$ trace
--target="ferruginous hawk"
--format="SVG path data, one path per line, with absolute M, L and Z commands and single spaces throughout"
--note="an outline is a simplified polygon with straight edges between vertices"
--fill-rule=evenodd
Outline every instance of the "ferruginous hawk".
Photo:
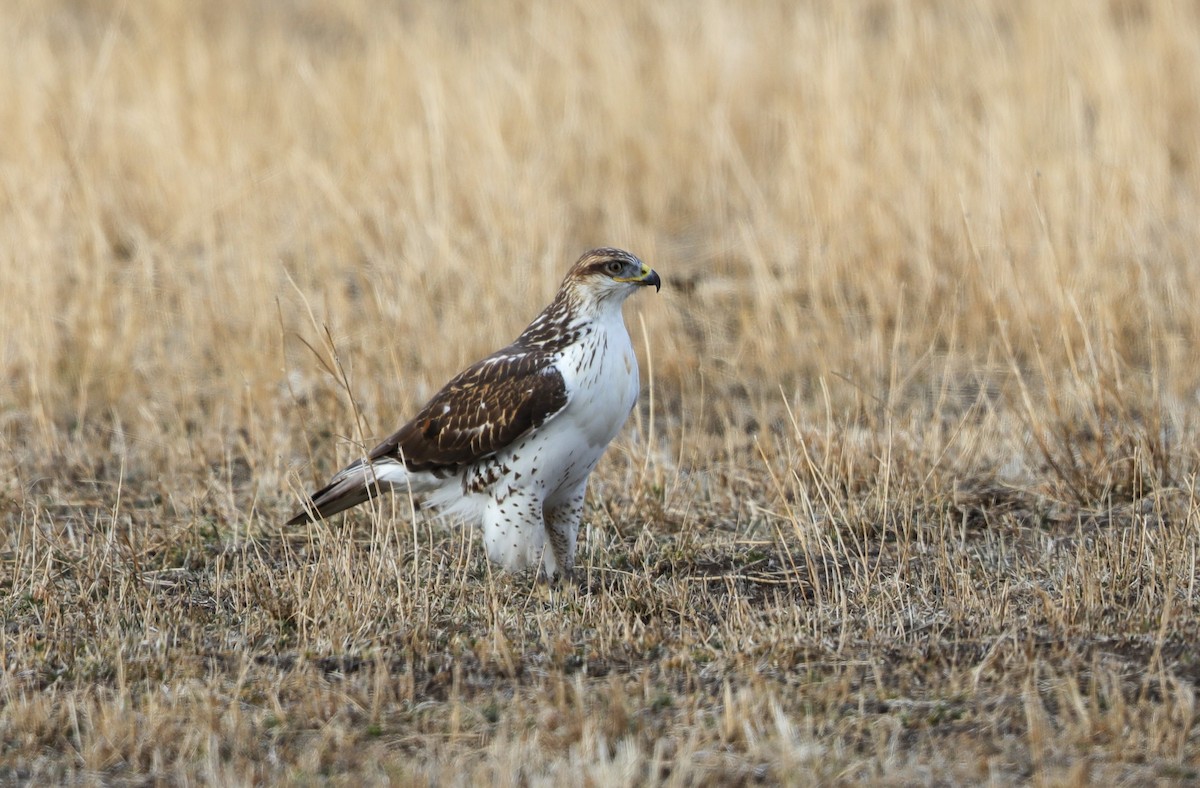
M 362 458 L 343 469 L 310 499 L 288 525 L 326 518 L 389 491 L 412 492 L 429 507 L 481 523 L 488 558 L 512 571 L 541 564 L 547 577 L 571 574 L 588 477 L 630 413 L 639 393 L 638 365 L 622 315 L 622 303 L 641 286 L 662 287 L 659 275 L 629 252 L 603 247 L 585 253 L 567 273 L 555 298 L 513 343 L 467 368 L 443 387 L 412 420 Z

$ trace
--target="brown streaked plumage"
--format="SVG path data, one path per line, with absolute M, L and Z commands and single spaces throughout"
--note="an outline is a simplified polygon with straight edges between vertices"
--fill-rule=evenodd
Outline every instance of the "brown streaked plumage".
M 446 474 L 459 471 L 463 466 L 492 455 L 531 430 L 537 428 L 566 404 L 566 393 L 562 376 L 553 369 L 550 353 L 542 351 L 514 355 L 510 346 L 457 375 L 425 405 L 415 418 L 375 448 L 367 457 L 372 461 L 387 457 L 402 459 L 407 470 Z
M 570 268 L 554 300 L 514 342 L 456 375 L 406 424 L 363 458 L 346 467 L 306 502 L 305 509 L 288 521 L 289 525 L 325 518 L 394 489 L 406 489 L 427 497 L 427 505 L 452 513 L 476 516 L 482 520 L 489 557 L 512 569 L 541 563 L 547 575 L 571 571 L 587 476 L 627 416 L 638 390 L 636 363 L 621 314 L 621 303 L 641 285 L 662 286 L 658 275 L 630 253 L 605 247 L 587 252 Z M 542 554 L 548 536 L 551 549 Z

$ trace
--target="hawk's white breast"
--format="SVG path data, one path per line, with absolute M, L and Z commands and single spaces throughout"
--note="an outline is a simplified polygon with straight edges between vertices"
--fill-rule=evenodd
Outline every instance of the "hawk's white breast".
M 587 444 L 601 452 L 620 430 L 636 401 L 640 385 L 637 363 L 630 339 L 619 312 L 614 312 L 612 318 L 594 323 L 594 330 L 582 341 L 566 349 L 557 366 L 565 381 L 568 394 L 568 405 L 561 420 L 569 423 Z

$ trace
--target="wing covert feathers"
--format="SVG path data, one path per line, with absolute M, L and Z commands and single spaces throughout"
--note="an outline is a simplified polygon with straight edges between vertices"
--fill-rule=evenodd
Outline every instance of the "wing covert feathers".
M 435 395 L 413 419 L 372 451 L 368 457 L 372 461 L 387 458 L 399 459 L 409 471 L 426 471 L 441 475 L 481 460 L 505 448 L 561 411 L 567 404 L 566 385 L 548 352 L 515 351 L 511 346 L 473 365 L 453 379 Z

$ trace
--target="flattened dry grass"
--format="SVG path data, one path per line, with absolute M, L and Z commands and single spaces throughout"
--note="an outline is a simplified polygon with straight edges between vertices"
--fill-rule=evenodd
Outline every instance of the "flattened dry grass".
M 1200 779 L 1197 440 L 1197 267 L 1200 263 L 1200 11 L 1194 5 L 1140 2 L 699 3 L 611 4 L 141 3 L 18 0 L 0 6 L 0 371 L 0 782 L 114 782 L 754 783 L 1183 782 Z M 308 528 L 283 529 L 300 492 L 395 426 L 457 369 L 519 332 L 581 250 L 604 243 L 630 248 L 660 270 L 667 286 L 626 307 L 647 391 L 593 479 L 581 542 L 579 586 L 551 588 L 489 568 L 473 531 L 417 516 L 403 499 Z

